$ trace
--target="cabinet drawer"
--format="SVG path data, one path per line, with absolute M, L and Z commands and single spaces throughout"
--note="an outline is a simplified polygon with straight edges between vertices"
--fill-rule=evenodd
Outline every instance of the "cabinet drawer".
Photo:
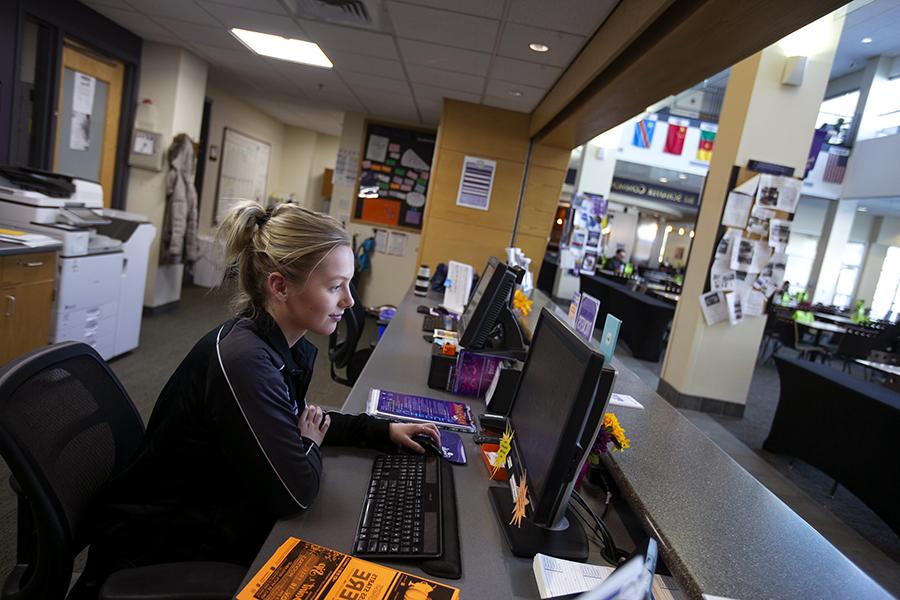
M 47 252 L 45 253 L 38 253 L 22 254 L 0 257 L 0 284 L 10 284 L 14 285 L 40 282 L 45 281 L 53 281 L 55 277 L 56 257 L 56 252 Z

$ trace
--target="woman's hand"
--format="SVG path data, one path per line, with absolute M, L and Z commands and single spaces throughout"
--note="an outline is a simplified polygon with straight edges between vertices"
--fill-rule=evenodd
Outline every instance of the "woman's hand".
M 421 454 L 425 452 L 424 448 L 412 439 L 412 436 L 416 434 L 425 434 L 432 438 L 437 446 L 441 446 L 440 434 L 436 425 L 432 424 L 411 424 L 391 423 L 389 427 L 389 434 L 390 440 L 396 444 L 409 448 Z
M 326 414 L 319 406 L 307 405 L 298 419 L 298 427 L 302 436 L 311 439 L 317 446 L 321 446 L 326 433 L 330 425 L 330 416 Z

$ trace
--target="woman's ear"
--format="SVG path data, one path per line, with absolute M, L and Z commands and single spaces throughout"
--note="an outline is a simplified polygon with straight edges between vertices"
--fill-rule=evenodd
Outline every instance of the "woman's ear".
M 267 291 L 272 299 L 278 302 L 285 302 L 287 298 L 287 287 L 288 287 L 286 278 L 280 272 L 271 272 L 267 278 Z

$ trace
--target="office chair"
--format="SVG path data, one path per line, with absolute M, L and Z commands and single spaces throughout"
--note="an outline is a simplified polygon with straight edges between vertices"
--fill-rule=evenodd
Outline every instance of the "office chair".
M 17 563 L 0 590 L 1 600 L 64 600 L 72 580 L 74 558 L 91 543 L 88 516 L 103 484 L 126 465 L 140 444 L 145 425 L 123 387 L 98 353 L 85 343 L 65 342 L 42 348 L 6 364 L 0 371 L 0 453 L 13 473 L 10 481 L 18 497 Z M 247 570 L 234 564 L 197 562 L 164 564 L 125 570 L 113 574 L 100 591 L 101 600 L 138 600 L 188 598 L 231 599 Z
M 354 306 L 345 312 L 338 326 L 329 338 L 329 355 L 331 376 L 334 381 L 352 387 L 365 365 L 372 352 L 372 348 L 356 349 L 364 328 L 366 319 L 366 312 L 354 285 L 350 283 L 350 289 L 354 302 Z M 345 369 L 346 377 L 342 377 L 337 373 L 337 369 Z

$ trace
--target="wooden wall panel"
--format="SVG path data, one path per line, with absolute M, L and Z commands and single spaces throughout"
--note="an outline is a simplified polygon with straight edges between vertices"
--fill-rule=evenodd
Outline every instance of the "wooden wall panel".
M 520 234 L 539 235 L 548 236 L 552 227 L 552 219 L 554 218 L 566 172 L 560 169 L 552 169 L 533 165 L 530 170 L 522 208 L 519 219 L 518 231 Z
M 455 260 L 472 265 L 476 272 L 480 272 L 489 257 L 494 256 L 505 261 L 505 248 L 509 245 L 511 232 L 475 225 L 461 227 L 459 223 L 431 216 L 429 230 L 429 243 L 426 245 L 424 235 L 421 246 L 419 264 L 429 264 L 433 268 L 437 263 Z
M 528 129 L 531 117 L 527 114 L 465 102 L 447 99 L 444 103 L 444 109 L 442 115 L 442 126 L 447 126 L 441 143 L 444 148 L 456 150 L 467 154 L 484 158 L 524 162 L 529 140 Z

